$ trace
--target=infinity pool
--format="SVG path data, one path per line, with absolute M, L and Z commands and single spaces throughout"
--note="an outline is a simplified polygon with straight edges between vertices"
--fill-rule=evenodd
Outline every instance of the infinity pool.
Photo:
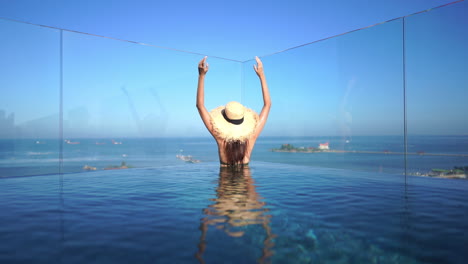
M 290 263 L 466 263 L 468 238 L 465 234 L 468 230 L 468 181 L 412 177 L 405 182 L 404 176 L 255 162 L 248 169 L 237 171 L 221 170 L 215 162 L 136 169 L 101 171 L 72 174 L 5 178 L 0 179 L 0 263 L 7 263 Z

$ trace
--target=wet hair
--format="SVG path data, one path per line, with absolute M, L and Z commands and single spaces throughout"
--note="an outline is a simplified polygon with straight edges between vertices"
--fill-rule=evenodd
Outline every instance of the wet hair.
M 247 146 L 247 141 L 235 140 L 231 141 L 225 141 L 225 150 L 227 161 L 227 165 L 230 166 L 239 165 L 243 165 L 243 160 L 246 152 Z

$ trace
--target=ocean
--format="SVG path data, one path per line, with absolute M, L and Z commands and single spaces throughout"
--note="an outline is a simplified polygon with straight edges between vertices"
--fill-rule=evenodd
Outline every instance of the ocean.
M 455 167 L 468 166 L 468 136 L 408 136 L 407 143 L 408 156 L 403 154 L 405 150 L 403 136 L 357 136 L 350 138 L 322 136 L 324 137 L 260 137 L 257 142 L 251 158 L 251 163 L 257 161 L 328 168 L 334 168 L 373 172 L 397 174 L 404 174 L 406 169 L 407 174 L 426 173 L 433 169 L 451 169 Z M 6 139 L 0 140 L 0 177 L 43 175 L 59 173 L 72 173 L 86 171 L 85 166 L 99 170 L 120 166 L 124 164 L 130 167 L 138 168 L 181 164 L 182 160 L 176 158 L 176 155 L 191 156 L 202 163 L 218 161 L 216 142 L 211 138 L 132 138 L 94 139 L 84 138 L 80 139 L 70 138 L 61 142 L 57 139 Z M 297 147 L 317 147 L 321 143 L 328 142 L 331 150 L 346 151 L 344 152 L 294 153 L 272 152 L 272 148 L 278 148 L 283 144 L 291 144 Z M 60 152 L 60 143 L 64 148 Z

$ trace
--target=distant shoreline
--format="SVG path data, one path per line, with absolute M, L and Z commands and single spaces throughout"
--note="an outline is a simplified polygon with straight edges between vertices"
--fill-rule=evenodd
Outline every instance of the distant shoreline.
M 271 149 L 271 152 L 297 153 L 348 153 L 369 154 L 383 154 L 400 155 L 404 155 L 406 154 L 403 152 L 380 151 L 368 151 L 346 150 L 321 150 L 317 149 L 311 150 L 305 149 L 301 150 L 297 149 L 293 150 Z M 421 153 L 407 152 L 406 155 L 416 155 L 425 156 L 423 155 L 432 156 L 449 156 L 464 157 L 468 157 L 468 154 L 456 154 L 434 153 L 424 153 L 426 152 Z

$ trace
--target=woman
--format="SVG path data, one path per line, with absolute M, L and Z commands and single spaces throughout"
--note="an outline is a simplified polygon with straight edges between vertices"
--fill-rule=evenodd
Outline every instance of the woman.
M 259 116 L 254 111 L 243 106 L 237 102 L 230 102 L 225 106 L 221 106 L 208 113 L 204 105 L 204 80 L 209 68 L 205 57 L 199 62 L 198 67 L 199 73 L 197 95 L 197 108 L 202 119 L 207 129 L 215 139 L 218 145 L 218 149 L 221 166 L 241 166 L 248 165 L 254 145 L 267 120 L 271 106 L 271 101 L 262 63 L 258 57 L 256 57 L 257 65 L 254 65 L 254 69 L 260 80 L 262 89 L 264 105 Z

